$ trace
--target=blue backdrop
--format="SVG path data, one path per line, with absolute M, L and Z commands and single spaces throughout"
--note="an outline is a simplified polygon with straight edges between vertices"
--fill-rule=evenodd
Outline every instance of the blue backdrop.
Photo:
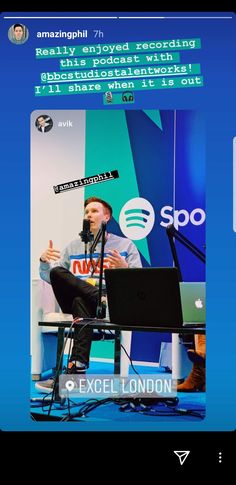
M 194 53 L 183 53 L 182 60 L 188 62 L 200 61 L 204 79 L 204 87 L 198 88 L 139 91 L 135 92 L 135 104 L 127 107 L 127 124 L 129 128 L 132 150 L 137 160 L 137 178 L 144 176 L 143 169 L 138 163 L 141 141 L 131 135 L 138 129 L 131 110 L 160 110 L 166 112 L 163 121 L 167 126 L 172 115 L 168 110 L 177 110 L 177 115 L 181 120 L 181 130 L 176 147 L 176 183 L 175 202 L 171 196 L 168 204 L 190 212 L 204 202 L 204 165 L 206 169 L 206 197 L 207 219 L 206 237 L 207 257 L 206 277 L 207 281 L 207 325 L 208 329 L 207 394 L 207 418 L 202 422 L 193 424 L 166 422 L 158 424 L 152 422 L 149 429 L 170 430 L 228 430 L 235 427 L 234 407 L 235 397 L 235 385 L 231 377 L 235 374 L 235 275 L 236 265 L 232 205 L 233 192 L 232 175 L 232 141 L 235 134 L 235 113 L 236 109 L 235 16 L 229 12 L 228 19 L 214 19 L 123 20 L 94 20 L 25 19 L 30 34 L 27 42 L 20 47 L 9 42 L 7 34 L 9 27 L 15 22 L 20 20 L 21 12 L 14 14 L 16 20 L 0 17 L 1 99 L 1 109 L 2 123 L 0 132 L 2 181 L 1 188 L 1 221 L 3 232 L 1 240 L 2 268 L 1 288 L 2 308 L 2 370 L 1 429 L 55 429 L 55 423 L 45 425 L 32 422 L 29 417 L 30 335 L 30 208 L 29 204 L 30 180 L 30 114 L 33 110 L 62 109 L 107 109 L 100 94 L 34 98 L 34 88 L 39 82 L 39 73 L 48 70 L 49 64 L 48 60 L 35 61 L 34 48 L 41 46 L 65 45 L 65 39 L 46 39 L 39 41 L 36 36 L 39 30 L 65 30 L 88 29 L 89 35 L 88 39 L 80 39 L 80 44 L 94 44 L 93 29 L 100 29 L 105 35 L 101 42 L 109 43 L 160 39 L 201 37 L 202 49 Z M 185 279 L 189 280 L 192 276 L 189 269 L 193 264 L 201 280 L 203 276 L 199 263 L 186 263 L 190 256 L 182 252 L 181 257 Z M 182 229 L 199 247 L 205 244 L 204 237 L 200 235 L 199 228 L 189 224 Z M 158 177 L 152 182 L 158 193 L 156 201 L 152 198 L 151 202 L 159 209 L 164 199 L 164 189 L 158 185 Z M 150 125 L 149 134 L 154 137 L 154 129 L 161 148 L 165 133 Z M 111 423 L 96 423 L 96 430 L 111 428 Z M 148 243 L 150 251 L 154 255 L 155 239 L 150 236 Z M 95 428 L 93 424 L 79 423 L 81 431 Z M 140 112 L 143 126 L 151 121 Z M 227 411 L 222 415 L 222 405 L 227 402 Z M 76 45 L 74 40 L 66 40 L 66 45 Z M 56 61 L 50 61 L 51 71 L 56 67 Z M 133 429 L 131 423 L 127 422 L 125 430 Z M 35 16 L 36 13 L 24 12 L 24 16 Z M 121 429 L 115 422 L 112 429 Z M 64 423 L 63 429 L 72 429 Z M 149 160 L 154 156 L 150 149 Z M 144 180 L 143 190 L 148 190 Z M 199 142 L 206 135 L 206 142 Z M 57 423 L 60 430 L 63 423 Z

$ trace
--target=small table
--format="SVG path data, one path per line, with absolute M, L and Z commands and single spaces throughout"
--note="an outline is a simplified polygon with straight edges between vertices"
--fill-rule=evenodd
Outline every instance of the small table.
M 121 342 L 121 331 L 143 331 L 164 333 L 179 334 L 204 334 L 206 330 L 205 326 L 200 327 L 186 324 L 181 327 L 177 327 L 173 328 L 172 326 L 158 327 L 147 326 L 147 325 L 139 326 L 116 324 L 110 322 L 93 319 L 89 322 L 89 326 L 94 329 L 116 331 L 114 336 L 115 340 L 114 367 L 114 374 L 120 374 L 120 364 Z M 63 349 L 65 329 L 71 327 L 72 322 L 68 321 L 48 322 L 39 321 L 39 326 L 50 326 L 58 328 L 57 353 L 56 366 L 56 374 L 58 377 L 62 369 L 62 361 L 61 354 Z M 83 327 L 87 321 L 85 320 L 80 322 L 76 323 L 76 327 Z M 58 393 L 58 385 L 56 385 L 56 391 L 55 400 L 60 400 Z

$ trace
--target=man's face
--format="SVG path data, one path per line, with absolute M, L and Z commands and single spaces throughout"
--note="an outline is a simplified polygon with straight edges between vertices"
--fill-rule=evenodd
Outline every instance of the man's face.
M 38 123 L 40 126 L 44 126 L 45 124 L 45 119 L 43 117 L 39 117 L 41 118 L 38 118 Z
M 19 26 L 15 28 L 14 31 L 15 38 L 18 40 L 21 40 L 23 35 L 23 31 L 22 27 L 19 27 Z
M 86 206 L 84 216 L 85 214 L 85 219 L 91 220 L 90 221 L 90 229 L 93 234 L 96 234 L 100 228 L 102 221 L 107 222 L 110 218 L 109 212 L 107 210 L 100 202 L 91 202 Z

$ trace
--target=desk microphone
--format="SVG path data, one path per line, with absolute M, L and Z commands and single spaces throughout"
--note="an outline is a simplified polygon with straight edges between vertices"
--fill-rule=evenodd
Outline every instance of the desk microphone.
M 85 254 L 87 254 L 87 246 L 88 242 L 92 241 L 93 239 L 93 235 L 91 231 L 90 230 L 90 221 L 87 219 L 83 219 L 83 228 L 79 235 L 81 238 L 81 239 L 85 244 Z

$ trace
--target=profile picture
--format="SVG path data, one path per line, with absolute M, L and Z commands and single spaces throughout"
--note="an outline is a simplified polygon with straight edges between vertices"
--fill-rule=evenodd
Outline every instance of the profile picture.
M 18 23 L 16 23 L 9 28 L 8 33 L 8 37 L 11 42 L 15 44 L 23 44 L 28 40 L 29 34 L 27 27 L 25 25 Z
M 39 132 L 47 132 L 51 130 L 53 125 L 53 121 L 50 116 L 44 114 L 39 116 L 38 116 L 35 122 L 35 125 Z

